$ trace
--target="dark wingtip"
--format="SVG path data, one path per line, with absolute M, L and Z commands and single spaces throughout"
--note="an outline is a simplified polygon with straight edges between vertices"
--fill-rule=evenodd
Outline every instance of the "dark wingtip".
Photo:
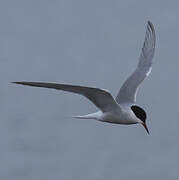
M 148 21 L 148 26 L 149 24 L 152 28 L 153 26 L 153 25 L 151 21 L 149 19 Z
M 26 85 L 25 82 L 10 82 L 14 84 Z
M 17 84 L 21 84 L 21 82 L 12 82 L 10 83 Z
M 152 22 L 148 20 L 148 24 L 150 27 L 152 31 L 153 33 L 154 31 L 154 26 Z
M 148 24 L 152 24 L 153 23 L 149 20 L 148 19 Z

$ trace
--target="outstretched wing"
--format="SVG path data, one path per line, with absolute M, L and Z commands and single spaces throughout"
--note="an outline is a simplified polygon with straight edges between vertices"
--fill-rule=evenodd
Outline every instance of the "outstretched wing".
M 87 87 L 70 85 L 62 84 L 49 83 L 37 82 L 13 82 L 13 83 L 30 86 L 38 87 L 51 88 L 53 89 L 66 91 L 79 94 L 84 96 L 90 100 L 92 102 L 101 110 L 104 112 L 109 111 L 115 108 L 119 108 L 119 106 L 114 99 L 110 93 L 104 90 L 97 88 Z
M 136 101 L 136 96 L 138 87 L 143 80 L 150 74 L 152 67 L 153 59 L 155 48 L 155 44 L 156 40 L 154 27 L 152 23 L 149 21 L 148 20 L 147 28 L 146 32 L 145 39 L 142 50 L 139 60 L 138 65 L 136 69 L 132 75 L 127 79 L 121 88 L 116 98 L 116 100 L 119 104 L 128 103 L 135 103 Z

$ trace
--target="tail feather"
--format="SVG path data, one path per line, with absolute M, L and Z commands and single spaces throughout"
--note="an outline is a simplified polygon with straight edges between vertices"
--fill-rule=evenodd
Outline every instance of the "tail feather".
M 80 119 L 91 119 L 100 120 L 101 119 L 100 116 L 101 113 L 97 112 L 95 113 L 93 113 L 85 115 L 73 116 L 73 118 Z
M 72 118 L 79 119 L 93 119 L 95 118 L 88 116 L 90 115 L 81 115 L 77 116 L 72 116 Z

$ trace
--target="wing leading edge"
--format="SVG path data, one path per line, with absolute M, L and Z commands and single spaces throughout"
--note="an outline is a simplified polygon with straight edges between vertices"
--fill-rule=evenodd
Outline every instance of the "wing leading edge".
M 155 45 L 156 41 L 155 32 L 153 24 L 149 21 L 148 21 L 146 33 L 144 43 L 142 49 L 142 50 L 137 67 L 133 74 L 127 79 L 121 88 L 116 98 L 117 103 L 121 104 L 126 103 L 132 103 L 132 104 L 136 102 L 136 96 L 138 88 L 141 83 L 150 73 L 152 69 L 153 58 L 155 49 Z
M 23 85 L 37 87 L 50 88 L 58 90 L 66 91 L 79 94 L 84 96 L 87 98 L 101 110 L 104 112 L 109 111 L 113 109 L 118 107 L 119 109 L 119 106 L 116 102 L 112 96 L 108 91 L 97 88 L 80 86 L 71 85 L 63 84 L 50 83 L 36 82 L 14 82 L 12 83 Z

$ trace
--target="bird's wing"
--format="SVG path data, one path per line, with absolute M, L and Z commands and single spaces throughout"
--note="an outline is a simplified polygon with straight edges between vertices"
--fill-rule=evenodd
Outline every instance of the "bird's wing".
M 143 45 L 141 54 L 139 60 L 138 65 L 136 69 L 132 75 L 127 79 L 121 88 L 116 98 L 116 100 L 119 104 L 128 103 L 135 103 L 136 101 L 136 96 L 138 87 L 143 80 L 150 74 L 152 67 L 153 59 L 155 48 L 155 44 L 156 40 L 154 27 L 152 23 L 149 20 L 147 26 L 147 27 L 144 44 Z
M 90 100 L 93 103 L 101 110 L 104 112 L 111 111 L 109 110 L 114 110 L 115 108 L 119 108 L 119 106 L 116 102 L 112 96 L 108 91 L 97 88 L 87 87 L 70 85 L 62 84 L 51 83 L 35 82 L 13 82 L 13 83 L 30 86 L 38 87 L 51 88 L 53 89 L 66 91 L 79 94 L 84 96 Z

